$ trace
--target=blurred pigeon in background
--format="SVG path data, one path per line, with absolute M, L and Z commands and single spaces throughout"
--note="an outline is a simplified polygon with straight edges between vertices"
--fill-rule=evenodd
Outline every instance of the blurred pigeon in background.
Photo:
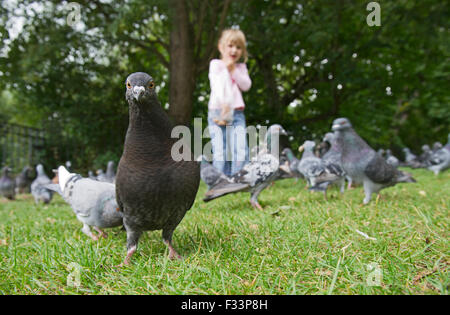
M 2 196 L 8 199 L 13 200 L 15 199 L 15 183 L 14 179 L 10 177 L 11 168 L 7 166 L 5 166 L 2 170 L 2 174 L 0 178 L 0 196 Z
M 93 171 L 89 170 L 88 173 L 88 178 L 93 180 L 97 180 L 97 178 L 94 174 Z
M 399 160 L 393 155 L 391 150 L 389 149 L 387 149 L 386 152 L 386 156 L 385 158 L 387 163 L 395 167 L 396 169 L 399 165 Z
M 107 183 L 85 178 L 78 174 L 68 172 L 64 166 L 60 166 L 58 170 L 59 184 L 55 184 L 45 185 L 45 187 L 53 190 L 61 194 L 64 199 L 71 207 L 79 221 L 83 223 L 82 232 L 93 239 L 98 240 L 97 236 L 93 234 L 90 229 L 91 225 L 101 236 L 106 238 L 107 234 L 100 229 L 115 227 L 122 225 L 123 217 L 122 212 L 118 212 L 118 205 L 116 201 L 116 196 L 115 185 L 111 183 Z
M 289 148 L 284 148 L 282 152 L 282 155 L 285 155 L 288 161 L 288 165 L 290 172 L 291 173 L 292 173 L 294 177 L 298 178 L 302 178 L 304 177 L 302 173 L 298 169 L 300 161 L 294 154 L 292 150 Z
M 114 183 L 115 181 L 115 164 L 113 161 L 109 161 L 107 165 L 107 170 L 105 176 L 105 181 L 110 183 Z
M 31 191 L 31 187 L 30 187 L 33 180 L 31 177 L 31 174 L 32 170 L 29 166 L 25 166 L 20 174 L 16 176 L 15 180 L 16 188 L 16 193 L 19 194 L 30 193 Z
M 403 148 L 403 151 L 405 155 L 405 159 L 403 164 L 401 165 L 403 166 L 407 166 L 413 168 L 420 168 L 421 166 L 421 164 L 416 155 L 411 152 L 409 148 L 405 147 L 407 148 Z
M 314 155 L 315 142 L 307 140 L 299 149 L 299 151 L 304 151 L 299 164 L 299 170 L 303 175 L 307 181 L 309 186 L 309 189 L 313 191 L 322 191 L 326 200 L 328 199 L 326 193 L 329 185 L 338 182 L 342 193 L 345 185 L 345 174 L 342 168 L 337 164 L 331 162 L 327 163 L 322 159 Z
M 421 164 L 422 167 L 427 167 L 433 164 L 431 162 L 431 157 L 433 153 L 429 145 L 426 144 L 422 146 L 422 153 L 419 157 L 418 159 Z
M 42 202 L 48 204 L 52 199 L 53 195 L 53 191 L 52 191 L 45 187 L 45 185 L 52 184 L 52 182 L 45 172 L 43 165 L 39 163 L 36 167 L 37 176 L 31 185 L 31 192 L 34 198 L 36 203 Z
M 98 181 L 104 182 L 108 182 L 106 175 L 102 169 L 98 169 L 96 172 L 97 176 L 98 177 L 96 177 Z
M 355 181 L 363 183 L 365 195 L 363 203 L 367 205 L 370 201 L 372 193 L 378 193 L 381 189 L 392 186 L 401 182 L 415 182 L 411 175 L 405 172 L 399 170 L 389 164 L 366 143 L 353 129 L 349 120 L 345 118 L 339 118 L 333 121 L 332 130 L 336 132 L 337 140 L 338 144 L 342 147 L 342 165 L 344 169 Z
M 432 171 L 437 175 L 441 172 L 449 168 L 450 168 L 450 133 L 448 136 L 448 141 L 446 145 L 432 154 L 431 159 L 430 159 L 433 165 L 429 166 L 428 169 Z

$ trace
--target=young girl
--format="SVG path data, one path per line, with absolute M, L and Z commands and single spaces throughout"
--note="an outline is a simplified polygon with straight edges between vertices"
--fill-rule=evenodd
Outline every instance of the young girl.
M 220 59 L 214 59 L 210 62 L 209 75 L 211 89 L 211 93 L 208 108 L 208 123 L 212 145 L 213 157 L 213 165 L 228 176 L 234 174 L 240 170 L 248 159 L 248 153 L 246 135 L 246 126 L 244 112 L 245 104 L 242 97 L 242 91 L 248 91 L 251 86 L 251 82 L 245 62 L 247 61 L 246 39 L 242 31 L 234 29 L 228 29 L 223 31 L 218 43 L 218 49 L 220 53 Z M 231 156 L 231 169 L 226 167 L 226 162 L 229 156 L 228 151 Z

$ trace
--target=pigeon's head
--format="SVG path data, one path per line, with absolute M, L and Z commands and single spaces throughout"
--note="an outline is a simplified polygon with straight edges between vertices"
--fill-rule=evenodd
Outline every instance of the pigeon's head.
M 328 132 L 328 134 L 327 132 L 323 138 L 324 143 L 325 141 L 331 143 L 333 142 L 335 136 L 334 133 Z
M 444 146 L 439 142 L 435 142 L 433 145 L 433 150 L 435 151 L 440 149 Z
M 109 161 L 107 165 L 107 169 L 109 170 L 113 170 L 113 169 L 115 165 L 114 161 Z
M 41 175 L 45 174 L 44 168 L 42 164 L 38 164 L 36 167 L 36 171 L 39 177 L 40 174 Z
M 313 151 L 313 150 L 315 146 L 316 145 L 314 141 L 313 141 L 308 140 L 304 142 L 302 146 L 299 147 L 299 152 L 306 151 L 304 152 L 309 152 Z
M 340 131 L 352 128 L 352 126 L 350 122 L 347 118 L 338 118 L 333 121 L 332 128 L 333 131 Z
M 410 149 L 406 147 L 402 149 L 404 151 L 402 152 L 409 153 L 410 153 Z
M 422 151 L 425 152 L 429 152 L 431 150 L 429 145 L 426 144 L 422 146 Z
M 126 98 L 129 103 L 143 103 L 156 96 L 155 83 L 152 77 L 146 73 L 141 72 L 137 72 L 129 75 L 125 82 L 126 86 Z
M 390 156 L 391 154 L 392 156 L 392 151 L 389 149 L 386 150 L 386 155 Z
M 76 174 L 72 173 L 71 173 L 63 166 L 59 166 L 58 169 L 58 175 L 60 188 L 63 193 L 65 188 L 65 187 L 68 181 Z

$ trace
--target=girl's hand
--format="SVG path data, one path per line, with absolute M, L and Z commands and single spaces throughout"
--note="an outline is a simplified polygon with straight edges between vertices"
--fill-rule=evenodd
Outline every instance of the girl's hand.
M 229 72 L 232 73 L 234 71 L 235 67 L 235 65 L 236 65 L 234 60 L 230 59 L 227 59 L 223 61 L 225 62 L 225 63 Z

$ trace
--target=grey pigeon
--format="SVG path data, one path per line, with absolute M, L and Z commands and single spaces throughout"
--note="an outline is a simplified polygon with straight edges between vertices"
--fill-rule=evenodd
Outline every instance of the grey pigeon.
M 286 156 L 288 161 L 288 165 L 290 172 L 291 173 L 292 173 L 294 177 L 301 178 L 303 178 L 304 177 L 302 173 L 298 169 L 300 161 L 294 154 L 292 150 L 289 148 L 284 148 L 282 152 L 282 154 Z
M 0 178 L 0 196 L 2 196 L 8 199 L 13 200 L 15 199 L 15 183 L 14 179 L 10 177 L 11 168 L 7 166 L 5 166 L 2 170 L 2 175 Z
M 405 172 L 401 171 L 389 164 L 366 143 L 353 129 L 349 120 L 345 118 L 339 118 L 333 121 L 332 130 L 336 132 L 337 140 L 342 149 L 342 166 L 345 172 L 349 174 L 356 182 L 362 182 L 365 194 L 364 204 L 369 204 L 372 193 L 378 193 L 381 189 L 392 186 L 401 182 L 415 182 L 411 175 Z
M 207 161 L 205 156 L 203 155 L 202 155 L 197 158 L 197 161 L 200 161 L 200 176 L 203 181 L 207 184 L 208 188 L 209 189 L 220 184 L 223 185 L 224 183 L 231 184 L 232 182 L 227 176 L 216 168 L 210 163 Z
M 244 165 L 242 169 L 230 178 L 233 183 L 231 184 L 224 183 L 223 185 L 217 185 L 206 193 L 203 200 L 207 202 L 231 193 L 244 192 L 250 192 L 251 195 L 250 202 L 253 207 L 262 210 L 262 208 L 258 201 L 258 197 L 261 192 L 278 177 L 282 171 L 289 173 L 289 170 L 286 165 L 280 165 L 279 160 L 273 155 L 269 153 L 259 153 L 257 158 Z
M 16 193 L 21 194 L 26 193 L 30 193 L 31 191 L 31 187 L 30 187 L 33 180 L 31 177 L 31 173 L 32 169 L 28 166 L 25 166 L 20 174 L 16 176 L 15 180 L 16 188 Z
M 36 203 L 42 202 L 46 204 L 50 203 L 52 199 L 53 195 L 53 191 L 44 186 L 52 183 L 52 182 L 45 172 L 42 163 L 36 166 L 37 177 L 34 180 L 31 185 L 31 192 L 34 198 Z
M 437 142 L 434 143 L 432 148 L 432 152 L 435 153 L 443 147 L 442 143 L 441 143 L 437 141 Z
M 395 167 L 396 169 L 399 166 L 399 162 L 398 158 L 397 158 L 393 155 L 391 150 L 389 149 L 387 149 L 386 152 L 386 156 L 385 158 L 387 163 Z
M 422 166 L 416 155 L 412 153 L 410 149 L 406 147 L 406 148 L 403 149 L 403 151 L 405 155 L 405 159 L 403 164 L 401 165 L 403 166 L 407 166 L 413 168 L 419 168 Z
M 172 236 L 174 231 L 194 202 L 198 190 L 200 178 L 200 170 L 198 162 L 193 160 L 191 152 L 185 152 L 190 148 L 184 148 L 183 156 L 189 155 L 190 160 L 186 161 L 176 156 L 172 156 L 172 148 L 176 141 L 171 135 L 173 125 L 158 101 L 153 78 L 145 73 L 140 72 L 129 75 L 126 81 L 126 96 L 129 106 L 129 124 L 124 145 L 124 150 L 119 163 L 116 176 L 116 192 L 118 205 L 123 214 L 123 223 L 127 233 L 127 253 L 124 264 L 129 264 L 131 257 L 136 250 L 139 238 L 144 231 L 151 230 L 162 230 L 162 239 L 169 249 L 169 259 L 181 258 L 172 246 Z
M 113 161 L 109 161 L 107 165 L 107 170 L 105 176 L 105 181 L 110 183 L 114 183 L 115 179 L 115 164 Z
M 323 142 L 326 142 L 330 144 L 330 147 L 328 151 L 323 155 L 323 159 L 326 163 L 331 164 L 335 164 L 337 165 L 343 170 L 341 161 L 342 149 L 339 145 L 336 140 L 336 134 L 332 132 L 327 132 L 323 138 Z M 352 186 L 353 181 L 351 177 L 347 174 L 345 174 L 345 176 L 348 182 L 348 188 L 349 190 Z M 341 192 L 343 192 L 343 188 L 341 188 Z
M 98 240 L 97 236 L 93 234 L 90 228 L 92 226 L 95 230 L 99 232 L 101 236 L 106 237 L 106 233 L 100 229 L 122 226 L 123 217 L 122 212 L 118 212 L 118 205 L 116 201 L 116 192 L 115 185 L 110 183 L 101 182 L 87 178 L 83 178 L 81 175 L 74 173 L 69 173 L 64 166 L 59 166 L 58 171 L 59 183 L 44 186 L 58 192 L 71 207 L 79 221 L 83 223 L 82 232 L 93 239 Z
M 432 154 L 431 161 L 433 165 L 429 166 L 428 169 L 432 171 L 437 175 L 441 172 L 449 168 L 450 168 L 450 133 L 448 136 L 448 141 L 446 145 Z
M 304 151 L 299 164 L 299 170 L 308 182 L 309 189 L 315 191 L 322 191 L 324 194 L 324 198 L 327 199 L 326 193 L 327 189 L 330 184 L 339 182 L 342 194 L 344 192 L 345 180 L 345 173 L 339 164 L 331 162 L 327 163 L 322 159 L 318 157 L 314 154 L 315 142 L 307 140 L 299 149 L 299 151 Z
M 431 158 L 431 157 L 433 153 L 429 145 L 426 144 L 422 146 L 422 153 L 419 157 L 418 159 L 421 164 L 422 167 L 427 167 L 431 165 L 432 165 Z

